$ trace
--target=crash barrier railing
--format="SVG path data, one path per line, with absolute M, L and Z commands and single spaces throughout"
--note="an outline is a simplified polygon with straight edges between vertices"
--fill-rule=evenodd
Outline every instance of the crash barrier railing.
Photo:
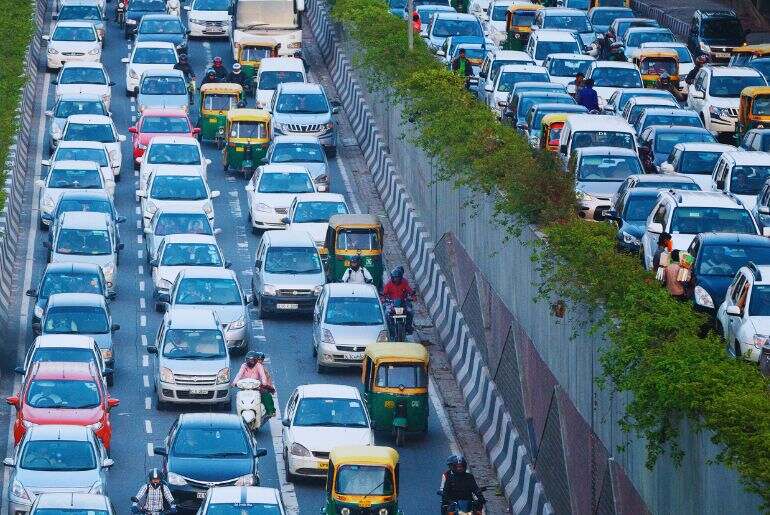
M 689 33 L 690 23 L 679 19 L 663 11 L 663 10 L 640 1 L 632 0 L 631 4 L 632 8 L 644 17 L 654 19 L 662 26 L 669 28 L 674 34 L 682 38 L 686 39 Z

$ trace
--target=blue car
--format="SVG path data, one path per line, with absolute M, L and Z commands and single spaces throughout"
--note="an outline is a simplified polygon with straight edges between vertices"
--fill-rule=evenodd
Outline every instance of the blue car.
M 174 44 L 178 53 L 187 53 L 189 31 L 184 25 L 178 16 L 166 14 L 148 14 L 143 16 L 137 28 L 136 37 L 136 42 L 166 42 Z
M 645 231 L 647 218 L 657 202 L 658 188 L 641 187 L 628 189 L 618 197 L 612 209 L 605 212 L 605 218 L 616 222 L 618 226 L 617 237 L 617 244 L 619 249 L 636 255 L 639 251 L 641 239 Z
M 128 38 L 135 34 L 138 26 L 144 15 L 149 14 L 166 14 L 166 0 L 130 0 L 128 8 L 125 14 L 125 36 Z
M 680 125 L 665 126 L 661 125 L 652 125 L 642 131 L 639 140 L 640 157 L 647 173 L 658 173 L 661 166 L 666 160 L 677 143 L 717 143 L 713 134 L 705 128 Z M 700 118 L 695 115 L 695 119 L 700 123 Z

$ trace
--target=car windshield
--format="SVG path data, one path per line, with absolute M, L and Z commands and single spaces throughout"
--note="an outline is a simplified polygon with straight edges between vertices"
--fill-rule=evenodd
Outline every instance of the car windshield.
M 43 331 L 47 334 L 107 334 L 110 330 L 106 313 L 102 307 L 96 306 L 57 306 L 49 309 L 46 313 Z
M 734 41 L 738 42 L 745 40 L 744 32 L 740 22 L 736 19 L 725 18 L 721 19 L 705 19 L 702 23 L 702 36 L 707 39 Z
M 63 362 L 86 363 L 96 363 L 94 351 L 90 349 L 81 348 L 49 347 L 43 347 L 37 349 L 33 354 L 31 358 L 31 362 Z
M 640 47 L 642 43 L 655 42 L 675 42 L 675 36 L 669 31 L 650 30 L 652 31 L 639 30 L 626 35 L 626 47 Z
M 48 188 L 65 189 L 99 189 L 103 188 L 102 178 L 99 170 L 89 169 L 72 169 L 54 168 L 50 173 L 47 183 Z
M 144 95 L 187 95 L 187 86 L 184 79 L 181 77 L 169 77 L 163 76 L 161 77 L 147 77 L 143 80 L 140 92 Z
M 185 278 L 180 283 L 176 293 L 175 303 L 182 305 L 242 305 L 243 299 L 241 298 L 240 291 L 234 279 L 224 278 L 220 279 L 212 278 Z
M 144 34 L 180 34 L 184 32 L 184 30 L 181 24 L 178 20 L 164 20 L 144 19 L 139 28 L 139 33 Z
M 349 212 L 344 202 L 310 201 L 297 202 L 291 223 L 327 223 L 332 215 L 339 214 L 346 214 Z
M 517 106 L 517 118 L 521 121 L 533 105 L 547 102 L 550 103 L 557 103 L 574 105 L 574 101 L 572 97 L 568 95 L 558 96 L 528 96 L 521 98 Z
M 245 46 L 241 48 L 240 60 L 248 62 L 255 61 L 261 61 L 261 59 L 273 56 L 273 49 L 268 47 Z
M 304 83 L 305 79 L 303 73 L 298 71 L 266 71 L 259 73 L 258 90 L 275 90 L 279 84 L 286 83 Z
M 212 110 L 228 110 L 234 106 L 237 103 L 238 99 L 237 95 L 220 94 L 212 93 L 206 93 L 203 102 L 203 109 Z
M 97 41 L 97 36 L 92 27 L 80 27 L 58 26 L 55 30 L 51 38 L 54 41 L 77 42 L 90 42 Z
M 162 352 L 164 358 L 188 360 L 198 359 L 209 359 L 222 358 L 228 356 L 221 330 L 215 329 L 169 329 L 165 335 Z
M 640 174 L 644 172 L 635 156 L 586 156 L 581 159 L 578 171 L 578 180 L 582 182 L 602 182 L 613 181 L 620 182 L 626 179 L 630 174 Z
M 385 364 L 378 366 L 376 374 L 376 385 L 379 387 L 396 388 L 428 388 L 428 377 L 424 365 L 416 363 L 398 363 L 396 364 Z
M 754 195 L 758 194 L 762 187 L 770 176 L 770 166 L 763 166 L 759 165 L 747 166 L 735 166 L 730 175 L 730 192 L 737 195 Z
M 239 428 L 191 427 L 182 427 L 177 433 L 173 441 L 170 454 L 175 457 L 186 458 L 238 458 L 242 459 L 251 456 L 251 450 L 243 430 Z
M 748 211 L 744 209 L 732 208 L 697 207 L 680 207 L 674 210 L 670 233 L 697 234 L 703 232 L 723 232 L 745 234 L 756 234 L 757 230 Z
M 239 121 L 232 124 L 230 130 L 231 130 L 230 137 L 237 138 L 242 138 L 265 139 L 267 138 L 268 131 L 266 122 L 252 121 Z
M 321 273 L 322 270 L 320 258 L 315 247 L 270 247 L 265 258 L 265 272 L 277 274 L 300 274 Z
M 634 135 L 627 132 L 605 131 L 581 131 L 573 133 L 572 149 L 573 151 L 580 148 L 598 146 L 620 147 L 621 148 L 635 149 L 634 142 Z
M 106 214 L 112 217 L 113 213 L 113 206 L 109 201 L 96 199 L 73 199 L 61 198 L 57 206 L 56 215 L 54 219 L 63 213 L 68 212 L 97 212 Z
M 73 471 L 83 471 L 92 470 L 97 467 L 93 445 L 87 441 L 49 440 L 33 440 L 27 442 L 23 449 L 19 467 L 26 470 L 58 472 Z M 50 510 L 54 512 L 65 513 L 65 510 Z M 87 511 L 89 515 L 95 513 L 92 509 Z M 66 510 L 67 515 L 71 514 L 72 510 Z M 46 510 L 35 510 L 39 512 L 46 512 Z M 78 510 L 85 514 L 86 510 Z
M 638 69 L 610 67 L 596 67 L 591 74 L 591 78 L 594 82 L 595 87 L 629 88 L 644 87 Z
M 103 293 L 98 275 L 87 273 L 63 273 L 50 273 L 46 274 L 40 289 L 39 297 L 44 299 L 58 293 L 88 293 L 101 294 Z
M 629 29 L 637 27 L 656 27 L 658 26 L 657 22 L 653 21 L 629 21 L 625 22 L 618 23 L 617 40 L 622 40 L 625 36 Z
M 513 14 L 512 19 L 511 25 L 515 27 L 529 27 L 533 24 L 536 13 L 536 10 L 518 10 Z
M 707 132 L 685 132 L 681 133 L 675 132 L 663 132 L 655 136 L 655 153 L 660 153 L 669 154 L 677 143 L 687 143 L 691 142 L 700 143 L 711 143 L 715 142 L 714 136 Z M 700 123 L 700 120 L 696 115 L 695 119 Z M 678 123 L 675 125 L 687 125 L 683 123 Z
M 108 156 L 106 151 L 102 148 L 82 148 L 64 147 L 60 146 L 57 150 L 53 161 L 62 161 L 71 160 L 96 162 L 100 166 L 105 167 L 109 166 Z
M 369 428 L 367 418 L 362 403 L 356 399 L 328 398 L 302 398 L 298 404 L 293 421 L 294 426 L 350 427 Z
M 692 127 L 703 128 L 703 123 L 700 117 L 695 113 L 682 112 L 681 114 L 670 115 L 656 114 L 650 114 L 644 117 L 643 122 L 640 127 L 641 130 L 654 125 Z M 693 134 L 677 134 L 678 138 L 674 143 L 679 142 L 715 142 L 714 137 L 705 133 L 701 133 L 694 135 Z M 673 148 L 672 144 L 668 151 Z
M 65 132 L 62 139 L 66 141 L 95 141 L 105 143 L 112 143 L 116 142 L 116 137 L 110 124 L 94 123 L 79 123 L 71 122 L 66 125 Z
M 166 7 L 164 0 L 131 0 L 128 5 L 130 11 L 162 12 L 165 12 Z
M 393 494 L 393 481 L 391 472 L 386 467 L 376 466 L 350 465 L 343 465 L 337 470 L 335 492 L 341 495 L 373 495 L 388 496 Z
M 132 63 L 137 64 L 177 64 L 177 58 L 173 49 L 169 48 L 137 48 L 134 54 Z
M 750 261 L 759 264 L 770 264 L 770 249 L 766 246 L 755 246 L 710 244 L 701 246 L 698 259 L 698 266 L 696 273 L 700 276 L 720 276 L 733 277 L 740 267 L 744 266 Z
M 102 102 L 97 100 L 61 100 L 56 105 L 53 116 L 56 118 L 66 118 L 72 115 L 82 114 L 107 115 L 107 112 Z
M 656 196 L 646 195 L 648 196 L 631 196 L 626 203 L 622 217 L 624 221 L 633 223 L 636 222 L 643 222 L 645 221 L 655 205 L 657 200 Z
M 516 83 L 523 82 L 548 82 L 549 78 L 547 73 L 535 72 L 502 72 L 500 75 L 497 88 L 497 91 L 502 92 L 509 92 L 512 90 Z
M 61 8 L 58 14 L 58 20 L 62 21 L 73 20 L 87 20 L 101 22 L 102 20 L 102 15 L 98 6 L 94 5 L 89 6 L 87 5 L 66 5 Z
M 437 37 L 444 38 L 452 36 L 483 36 L 483 31 L 480 24 L 477 20 L 458 20 L 439 18 L 433 22 L 432 36 Z
M 231 5 L 231 0 L 196 0 L 193 4 L 193 10 L 210 11 L 228 11 Z
M 280 95 L 276 107 L 276 111 L 280 113 L 313 114 L 321 114 L 329 112 L 329 105 L 324 95 L 320 94 L 297 94 L 285 93 Z
M 535 52 L 535 59 L 539 60 L 543 60 L 548 57 L 548 55 L 556 53 L 569 53 L 580 54 L 580 49 L 577 41 L 537 41 Z M 544 80 L 540 79 L 536 81 L 540 82 L 549 82 L 548 77 Z
M 156 116 L 147 116 L 142 118 L 141 132 L 146 133 L 189 133 L 191 129 L 189 121 L 186 117 Z
M 742 76 L 712 75 L 709 87 L 709 94 L 714 97 L 739 97 L 742 90 L 751 86 L 765 86 L 766 82 L 761 75 L 753 76 Z
M 598 9 L 592 12 L 591 16 L 591 20 L 594 25 L 598 25 L 609 26 L 615 19 L 632 15 L 632 10 L 624 8 L 622 9 Z
M 336 247 L 339 250 L 376 250 L 380 249 L 379 235 L 377 231 L 373 229 L 345 229 L 339 231 L 337 236 Z
M 160 262 L 160 266 L 222 266 L 223 264 L 221 256 L 218 248 L 215 244 L 197 243 L 173 243 L 165 245 Z
M 257 192 L 262 193 L 311 193 L 315 191 L 312 183 L 309 177 L 306 173 L 288 173 L 272 172 L 270 173 L 262 173 L 260 177 Z
M 26 402 L 31 408 L 52 409 L 82 409 L 99 407 L 100 401 L 100 393 L 96 383 L 89 380 L 60 380 L 34 379 L 30 384 L 26 396 Z
M 657 104 L 637 103 L 629 107 L 627 121 L 632 125 L 636 123 L 646 109 L 659 107 L 662 108 L 671 108 L 676 107 L 669 104 L 660 102 L 662 103 Z
M 677 172 L 687 174 L 711 175 L 717 161 L 721 156 L 723 152 L 697 151 L 683 152 Z
M 770 115 L 770 96 L 757 96 L 754 100 L 752 107 L 752 114 L 765 116 Z
M 770 316 L 770 285 L 761 285 L 755 284 L 751 291 L 751 297 L 749 303 L 749 316 Z
M 373 325 L 379 325 L 383 324 L 382 310 L 380 304 L 379 299 L 371 297 L 339 297 L 331 296 L 328 300 L 328 305 L 325 316 L 325 323 L 332 325 L 360 326 Z
M 325 163 L 323 150 L 319 144 L 315 143 L 279 143 L 274 146 L 271 156 L 270 161 L 272 163 Z
M 499 21 L 503 22 L 506 21 L 508 9 L 509 5 L 496 5 L 492 8 L 491 17 L 491 21 Z
M 183 214 L 169 213 L 160 215 L 155 226 L 154 232 L 155 236 L 164 236 L 174 234 L 199 234 L 212 235 L 211 226 L 205 213 L 195 214 Z
M 106 85 L 107 81 L 106 76 L 102 68 L 95 67 L 66 67 L 61 72 L 58 81 L 60 85 L 77 84 L 85 84 Z M 78 112 L 74 112 L 70 114 L 101 114 L 103 113 Z
M 576 73 L 581 73 L 585 74 L 592 61 L 591 60 L 577 59 L 553 59 L 548 62 L 547 68 L 551 77 L 575 77 Z
M 767 79 L 768 76 L 770 76 L 770 58 L 757 58 L 759 59 L 754 59 L 747 65 L 756 70 L 760 73 Z
M 201 164 L 201 158 L 199 149 L 196 145 L 161 143 L 154 143 L 150 145 L 150 149 L 146 158 L 149 164 L 168 164 L 197 165 Z
M 68 229 L 62 229 L 59 233 L 55 253 L 73 255 L 107 255 L 112 253 L 112 247 L 108 231 L 104 230 L 90 230 Z
M 208 199 L 208 194 L 203 179 L 199 176 L 156 176 L 153 182 L 151 190 L 151 198 L 159 200 L 186 200 L 191 201 Z
M 588 32 L 592 30 L 591 24 L 590 23 L 585 15 L 562 15 L 552 16 L 544 16 L 543 21 L 543 29 L 565 29 L 577 32 Z

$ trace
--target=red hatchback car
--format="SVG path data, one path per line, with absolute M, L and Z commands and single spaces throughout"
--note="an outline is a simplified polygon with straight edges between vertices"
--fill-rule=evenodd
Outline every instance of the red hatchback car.
M 28 373 L 23 384 L 21 393 L 7 398 L 7 403 L 16 407 L 17 416 L 13 427 L 15 444 L 20 442 L 29 426 L 54 424 L 90 426 L 108 450 L 112 432 L 109 411 L 120 403 L 117 399 L 110 398 L 104 380 L 93 363 L 36 362 Z
M 158 135 L 196 136 L 201 130 L 193 126 L 186 111 L 179 109 L 145 109 L 136 124 L 128 129 L 132 136 L 134 167 L 138 169 L 139 163 L 135 160 L 142 156 L 152 138 Z

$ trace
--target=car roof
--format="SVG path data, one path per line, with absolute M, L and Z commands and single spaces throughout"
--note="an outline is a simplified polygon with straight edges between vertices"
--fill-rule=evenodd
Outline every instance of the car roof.
M 541 10 L 544 16 L 585 16 L 587 12 L 582 10 L 571 8 L 565 8 L 558 7 L 554 8 L 546 8 Z
M 533 61 L 532 57 L 524 51 L 510 50 L 499 50 L 493 54 L 492 59 L 495 60 L 504 60 L 527 61 Z
M 584 156 L 628 156 L 637 157 L 637 153 L 631 149 L 618 147 L 598 146 L 593 146 L 591 147 L 586 147 L 578 149 L 577 152 L 579 152 L 581 157 Z
M 679 116 L 682 117 L 696 117 L 699 115 L 694 111 L 688 109 L 676 108 L 655 107 L 651 107 L 645 109 L 642 116 L 657 115 Z
M 160 13 L 150 13 L 152 14 L 147 14 L 142 17 L 142 20 L 149 19 L 162 19 L 167 20 L 171 19 L 175 20 L 179 20 L 180 18 L 176 15 Z
M 80 190 L 64 191 L 59 198 L 59 203 L 62 199 L 75 200 L 100 200 L 107 201 L 114 205 L 113 201 L 109 194 L 104 189 L 99 189 L 97 190 Z
M 275 71 L 279 70 L 290 71 L 300 71 L 304 73 L 304 65 L 302 59 L 291 57 L 269 57 L 261 59 L 259 67 L 259 72 L 268 71 Z
M 376 288 L 370 284 L 335 283 L 328 283 L 324 286 L 331 297 L 348 297 L 357 296 L 367 298 L 378 298 L 378 294 Z
M 731 145 L 716 143 L 685 142 L 675 144 L 675 148 L 679 148 L 686 152 L 689 151 L 722 152 L 727 152 L 735 150 L 737 148 Z
M 302 134 L 289 134 L 287 135 L 278 135 L 272 140 L 273 144 L 282 143 L 314 143 L 320 145 L 320 141 L 318 137 L 310 135 Z
M 217 245 L 217 241 L 215 237 L 211 235 L 184 233 L 172 234 L 162 237 L 166 244 L 185 243 L 205 243 Z
M 592 69 L 599 68 L 617 68 L 639 70 L 633 63 L 625 61 L 595 61 L 590 65 Z
M 637 184 L 651 183 L 652 184 L 664 182 L 669 183 L 676 182 L 692 184 L 696 182 L 693 179 L 685 175 L 663 174 L 634 174 L 629 176 L 628 176 L 626 180 L 630 180 Z M 656 191 L 660 191 L 657 188 Z
M 52 424 L 36 424 L 27 429 L 27 440 L 54 440 L 77 441 L 90 441 L 89 434 L 90 429 L 86 426 L 74 425 Z M 77 368 L 77 365 L 88 365 L 79 363 L 53 363 L 60 368 L 65 368 L 68 364 L 76 365 L 72 368 Z
M 331 384 L 307 384 L 298 386 L 296 389 L 300 397 L 309 398 L 324 398 L 347 399 L 360 399 L 360 395 L 357 388 L 349 385 Z
M 167 312 L 164 318 L 170 322 L 169 327 L 176 329 L 219 329 L 219 325 L 216 316 L 212 310 L 204 308 L 192 310 L 186 309 L 179 309 L 172 307 Z
M 70 170 L 75 169 L 81 169 L 86 170 L 90 169 L 95 171 L 99 170 L 99 166 L 96 162 L 92 161 L 80 160 L 58 160 L 51 163 L 51 169 L 66 169 Z
M 149 76 L 183 77 L 184 75 L 182 71 L 177 69 L 159 68 L 150 68 L 142 72 L 142 78 Z
M 113 125 L 112 119 L 106 115 L 82 114 L 75 114 L 77 115 L 72 115 L 67 118 L 67 122 L 86 124 L 106 124 Z
M 141 113 L 141 119 L 148 116 L 163 117 L 187 117 L 188 115 L 187 111 L 182 109 L 172 108 L 145 108 Z
M 106 305 L 103 295 L 92 293 L 57 293 L 50 296 L 48 302 L 48 307 L 61 306 L 92 306 L 103 307 Z
M 500 67 L 498 74 L 498 76 L 504 73 L 517 73 L 521 72 L 536 73 L 540 73 L 547 74 L 548 72 L 546 68 L 542 66 L 538 66 L 533 64 L 507 64 Z
M 592 56 L 587 55 L 583 54 L 565 53 L 550 53 L 546 58 L 546 60 L 551 60 L 560 59 L 569 60 L 592 61 L 597 60 Z
M 545 41 L 571 41 L 578 42 L 575 38 L 574 33 L 566 30 L 556 29 L 541 29 L 536 31 L 532 34 L 538 41 L 542 40 Z
M 90 101 L 101 102 L 102 100 L 98 95 L 90 93 L 68 93 L 59 96 L 56 100 L 56 102 L 68 101 Z
M 205 179 L 201 174 L 199 165 L 164 165 L 153 169 L 153 177 L 162 176 L 198 176 L 205 180 Z
M 710 191 L 670 190 L 662 193 L 672 196 L 676 202 L 678 206 L 710 207 L 719 208 L 744 208 L 742 203 L 738 199 L 731 195 L 722 192 Z
M 174 49 L 175 45 L 171 42 L 157 41 L 138 41 L 134 43 L 134 50 L 141 48 L 165 48 Z
M 179 273 L 178 278 L 200 278 L 231 279 L 236 280 L 235 274 L 232 270 L 220 267 L 198 266 L 186 267 Z
M 317 83 L 309 83 L 289 82 L 287 83 L 282 83 L 278 86 L 280 86 L 282 92 L 290 93 L 311 94 L 316 94 L 324 91 L 322 86 Z
M 641 27 L 630 27 L 626 33 L 626 38 L 629 34 L 633 34 L 643 32 L 671 33 L 671 30 L 665 27 L 652 27 L 645 26 Z
M 473 21 L 478 22 L 478 18 L 472 14 L 466 13 L 448 12 L 450 11 L 442 12 L 444 11 L 435 13 L 436 19 L 462 20 L 460 21 Z
M 157 144 L 180 144 L 200 146 L 199 141 L 195 138 L 191 136 L 187 135 L 175 135 L 173 136 L 155 136 L 150 140 L 150 145 Z
M 279 491 L 273 488 L 252 486 L 218 486 L 209 489 L 207 496 L 209 500 L 209 504 L 228 504 L 232 503 L 237 504 L 249 504 L 253 503 L 268 504 L 280 504 L 280 495 Z
M 104 143 L 93 141 L 80 140 L 76 141 L 60 141 L 57 145 L 57 150 L 60 148 L 79 148 L 100 149 L 106 151 Z
M 750 245 L 754 246 L 759 245 L 770 247 L 770 239 L 761 235 L 711 232 L 707 232 L 699 234 L 700 241 L 705 245 L 714 244 L 725 244 L 727 243 L 739 246 L 744 245 Z
M 626 190 L 626 194 L 627 198 L 632 197 L 657 197 L 660 190 L 658 188 L 648 187 L 637 187 Z
M 746 270 L 749 277 L 753 278 L 755 284 L 765 284 L 770 283 L 770 265 L 761 265 L 750 263 L 749 264 L 741 268 L 741 270 Z M 759 277 L 756 277 L 758 273 Z
M 36 508 L 75 508 L 85 510 L 94 510 L 109 511 L 110 502 L 106 496 L 97 494 L 81 493 L 62 493 L 48 493 L 40 494 L 37 498 L 36 503 Z M 86 0 L 76 0 L 80 2 Z
M 770 166 L 770 153 L 758 151 L 747 151 L 731 150 L 723 153 L 723 158 L 731 161 L 736 165 L 759 165 Z
M 62 69 L 71 68 L 96 68 L 104 70 L 104 66 L 101 62 L 85 61 L 71 61 L 64 63 Z M 88 25 L 92 25 L 90 22 Z
M 54 263 L 50 263 L 46 266 L 44 274 L 54 273 L 79 272 L 83 272 L 98 273 L 100 266 L 94 263 L 72 262 L 56 262 Z
M 297 173 L 308 174 L 308 171 L 306 167 L 300 165 L 288 164 L 268 164 L 260 167 L 260 173 L 264 174 L 271 173 L 279 173 L 283 174 L 290 173 Z
M 66 20 L 61 20 L 56 23 L 56 27 L 64 26 L 67 27 L 77 27 L 82 28 L 84 27 L 93 28 L 93 23 L 91 22 L 80 21 Z
M 716 66 L 708 65 L 703 67 L 711 71 L 714 76 L 762 76 L 756 69 L 748 67 L 724 66 Z
M 33 368 L 29 377 L 36 379 L 49 379 L 84 380 L 93 379 L 97 375 L 93 363 L 87 362 L 41 362 L 33 363 Z M 47 427 L 45 426 L 35 426 L 38 427 Z
M 179 427 L 203 427 L 207 428 L 211 427 L 230 428 L 243 428 L 240 416 L 233 413 L 201 413 L 184 413 L 179 416 Z
M 61 220 L 60 227 L 70 229 L 106 229 L 111 221 L 109 214 L 98 212 L 85 212 L 79 211 L 77 212 L 66 212 L 61 215 Z
M 302 193 L 295 196 L 297 203 L 302 202 L 325 202 L 336 203 L 345 202 L 345 198 L 342 194 L 334 193 Z
M 633 105 L 661 105 L 661 102 L 668 102 L 673 105 L 677 105 L 674 99 L 663 96 L 635 96 L 629 100 L 629 103 L 633 103 Z
M 615 116 L 596 115 L 586 114 L 572 114 L 567 117 L 567 122 L 570 126 L 572 131 L 585 130 L 608 130 L 623 131 L 636 134 L 634 130 L 626 121 L 619 117 Z
M 271 246 L 276 247 L 301 246 L 311 247 L 315 248 L 315 244 L 313 240 L 306 231 L 288 229 L 284 231 L 267 231 L 263 236 Z
M 42 348 L 72 348 L 93 349 L 94 343 L 94 339 L 88 336 L 71 334 L 49 334 L 36 337 L 33 343 L 33 347 Z

